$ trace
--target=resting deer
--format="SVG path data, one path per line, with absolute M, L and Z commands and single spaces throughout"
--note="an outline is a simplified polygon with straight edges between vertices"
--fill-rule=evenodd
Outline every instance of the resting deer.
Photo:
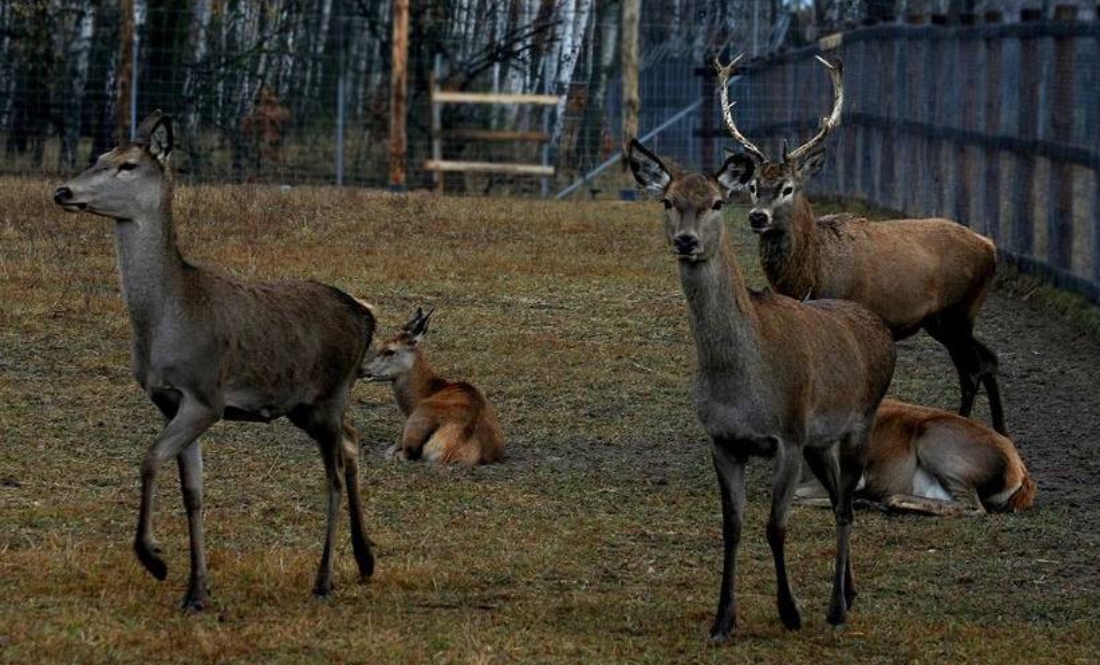
M 776 568 L 779 617 L 789 629 L 801 627 L 801 615 L 787 579 L 784 548 L 789 510 L 799 478 L 803 458 L 829 491 L 836 517 L 838 543 L 832 598 L 827 619 L 832 625 L 842 624 L 856 595 L 849 558 L 849 535 L 852 518 L 852 494 L 862 473 L 874 413 L 891 380 L 896 355 L 891 334 L 878 317 L 850 301 L 823 300 L 804 303 L 776 293 L 748 291 L 739 270 L 719 211 L 734 185 L 736 163 L 729 159 L 715 176 L 669 170 L 658 157 L 633 140 L 627 155 L 638 185 L 662 198 L 665 208 L 665 232 L 678 263 L 699 363 L 694 394 L 698 417 L 712 441 L 712 455 L 721 491 L 724 546 L 722 585 L 711 638 L 724 640 L 737 622 L 734 594 L 736 550 L 740 541 L 745 494 L 745 466 L 750 456 L 773 457 L 772 506 L 766 532 Z
M 82 211 L 114 219 L 122 290 L 133 330 L 132 367 L 136 380 L 168 421 L 164 429 L 148 449 L 141 466 L 141 502 L 134 547 L 138 559 L 158 581 L 166 578 L 167 568 L 152 534 L 154 480 L 164 463 L 177 461 L 190 536 L 190 580 L 183 607 L 199 611 L 209 601 L 202 524 L 202 462 L 199 437 L 220 419 L 266 422 L 285 416 L 319 443 L 328 483 L 327 527 L 323 552 L 314 587 L 316 595 L 327 595 L 333 587 L 333 543 L 343 484 L 347 486 L 352 543 L 361 577 L 370 577 L 374 564 L 360 505 L 357 435 L 344 418 L 350 394 L 376 325 L 370 308 L 338 289 L 315 282 L 248 284 L 187 263 L 178 250 L 172 217 L 173 183 L 170 161 L 174 137 L 169 117 L 156 111 L 139 126 L 136 140 L 101 155 L 93 166 L 54 192 L 54 201 L 69 212 Z
M 880 404 L 871 438 L 868 460 L 858 495 L 881 503 L 892 510 L 930 515 L 949 516 L 989 511 L 1013 512 L 1025 509 L 1033 504 L 1036 487 L 1012 441 L 980 423 L 947 411 L 886 399 Z M 812 501 L 826 498 L 822 487 L 811 478 L 798 489 L 797 497 Z
M 419 307 L 415 314 L 395 336 L 383 342 L 363 371 L 369 381 L 392 381 L 396 402 L 406 418 L 400 443 L 394 445 L 387 453 L 413 460 L 422 458 L 442 464 L 460 464 L 470 466 L 495 462 L 503 458 L 504 440 L 494 409 L 477 388 L 468 383 L 448 381 L 436 375 L 424 356 L 422 345 L 434 308 L 425 315 Z
M 843 99 L 842 68 L 819 58 L 828 68 L 835 89 L 832 113 L 822 120 L 820 131 L 805 144 L 788 153 L 785 143 L 781 162 L 773 162 L 737 129 L 728 97 L 728 81 L 741 56 L 725 66 L 717 62 L 722 107 L 727 128 L 746 153 L 734 155 L 731 172 L 741 190 L 747 187 L 753 203 L 749 216 L 750 228 L 760 236 L 760 259 L 770 285 L 779 292 L 797 298 L 836 298 L 856 301 L 882 317 L 899 341 L 923 328 L 947 349 L 958 373 L 961 396 L 959 414 L 970 415 L 980 383 L 986 389 L 994 428 L 1003 435 L 1006 431 L 998 383 L 996 355 L 973 336 L 974 323 L 989 290 L 996 266 L 996 248 L 990 240 L 948 219 L 909 219 L 877 224 L 851 215 L 830 215 L 817 220 L 803 190 L 806 182 L 820 171 L 824 160 L 823 141 L 839 125 Z

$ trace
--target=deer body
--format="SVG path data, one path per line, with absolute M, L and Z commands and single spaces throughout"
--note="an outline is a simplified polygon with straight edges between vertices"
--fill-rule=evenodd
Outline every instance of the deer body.
M 137 141 L 101 156 L 95 165 L 54 193 L 55 201 L 69 211 L 85 211 L 115 219 L 119 269 L 133 334 L 132 367 L 135 378 L 167 420 L 164 430 L 149 448 L 141 465 L 142 497 L 134 548 L 139 561 L 159 580 L 168 572 L 152 534 L 153 488 L 159 469 L 168 461 L 177 460 L 191 541 L 191 574 L 184 607 L 201 610 L 208 600 L 202 524 L 202 461 L 198 437 L 220 419 L 267 422 L 285 415 L 320 445 L 328 479 L 328 521 L 324 551 L 313 591 L 321 596 L 332 590 L 334 532 L 342 488 L 347 485 L 353 547 L 361 576 L 370 576 L 374 566 L 360 506 L 357 434 L 344 420 L 348 399 L 375 328 L 371 308 L 335 288 L 314 282 L 247 284 L 187 263 L 177 248 L 172 218 L 172 183 L 168 160 L 172 145 L 170 120 L 157 111 L 141 125 Z
M 974 323 L 993 280 L 996 264 L 996 248 L 990 240 L 947 219 L 899 220 L 878 225 L 850 215 L 834 215 L 816 219 L 804 192 L 804 184 L 820 170 L 824 157 L 823 140 L 839 123 L 843 97 L 840 65 L 827 65 L 834 84 L 834 107 L 829 117 L 823 118 L 820 132 L 807 143 L 788 153 L 785 146 L 782 161 L 774 162 L 740 133 L 733 119 L 726 84 L 738 60 L 718 68 L 725 121 L 731 133 L 746 151 L 731 158 L 730 189 L 748 189 L 754 205 L 748 216 L 752 230 L 760 235 L 760 257 L 766 276 L 774 289 L 795 298 L 838 298 L 856 301 L 884 319 L 897 340 L 913 335 L 922 328 L 947 348 L 958 374 L 961 394 L 959 413 L 969 416 L 980 384 L 985 389 L 995 430 L 1006 432 L 997 375 L 997 356 L 973 336 Z
M 1036 488 L 1022 459 L 1011 441 L 982 424 L 947 411 L 885 399 L 878 410 L 872 435 L 867 463 L 859 495 L 880 502 L 892 509 L 931 515 L 952 515 L 988 511 L 1002 512 L 1024 510 L 1032 505 Z M 801 498 L 823 497 L 821 486 L 811 480 L 798 489 Z
M 394 337 L 384 342 L 365 369 L 366 376 L 375 381 L 392 381 L 395 400 L 406 418 L 400 442 L 387 451 L 391 455 L 399 455 L 407 459 L 424 459 L 430 462 L 471 466 L 496 462 L 503 458 L 505 444 L 501 428 L 493 407 L 476 387 L 468 383 L 449 381 L 437 375 L 424 356 L 420 343 L 427 331 L 431 312 L 424 316 L 419 309 L 417 315 Z
M 785 545 L 787 518 L 803 460 L 829 490 L 837 520 L 838 545 L 829 623 L 842 624 L 855 595 L 848 551 L 852 494 L 862 472 L 873 415 L 891 380 L 895 359 L 892 335 L 878 318 L 853 302 L 821 301 L 805 304 L 777 293 L 748 291 L 738 270 L 719 210 L 728 193 L 728 161 L 715 179 L 698 173 L 671 173 L 654 154 L 635 141 L 627 155 L 639 185 L 663 197 L 666 208 L 666 233 L 678 263 L 698 359 L 694 396 L 699 419 L 712 441 L 712 454 L 722 497 L 724 552 L 722 585 L 711 637 L 725 640 L 736 623 L 734 589 L 736 552 L 740 539 L 745 498 L 745 465 L 751 455 L 773 458 L 773 502 L 767 530 L 779 587 L 777 600 L 780 617 L 788 628 L 801 627 L 801 614 L 786 576 Z

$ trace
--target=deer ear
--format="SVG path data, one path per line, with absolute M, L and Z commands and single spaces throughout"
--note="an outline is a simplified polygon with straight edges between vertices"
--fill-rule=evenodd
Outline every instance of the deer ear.
M 410 322 L 405 326 L 410 340 L 413 345 L 417 345 L 422 341 L 428 330 L 430 319 L 435 310 L 433 307 L 427 314 L 423 313 L 422 309 L 418 307 L 416 314 Z
M 672 176 L 658 157 L 647 149 L 636 139 L 632 139 L 627 152 L 627 159 L 636 181 L 641 188 L 656 194 L 663 194 L 672 180 Z
M 815 176 L 821 171 L 824 165 L 825 157 L 825 149 L 819 149 L 804 157 L 798 165 L 797 170 L 800 179 L 806 180 Z
M 171 118 L 157 109 L 145 119 L 137 130 L 137 140 L 146 146 L 147 151 L 162 164 L 166 162 L 173 148 L 174 141 Z
M 732 192 L 742 190 L 751 179 L 757 167 L 756 161 L 746 153 L 734 153 L 726 160 L 715 176 L 720 185 L 725 188 L 727 198 Z

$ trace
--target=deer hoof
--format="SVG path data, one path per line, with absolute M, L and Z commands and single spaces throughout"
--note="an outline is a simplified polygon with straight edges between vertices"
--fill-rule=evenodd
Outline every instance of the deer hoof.
M 789 606 L 779 606 L 779 614 L 782 622 L 785 627 L 790 630 L 800 630 L 802 626 L 802 617 L 797 605 L 792 602 Z
M 167 576 L 167 566 L 160 555 L 161 551 L 160 548 L 153 544 L 139 540 L 134 543 L 135 554 L 140 562 L 147 571 L 159 581 L 165 580 Z

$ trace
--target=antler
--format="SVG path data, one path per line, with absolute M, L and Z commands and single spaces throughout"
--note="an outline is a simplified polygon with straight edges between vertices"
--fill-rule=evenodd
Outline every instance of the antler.
M 761 161 L 768 161 L 763 152 L 743 135 L 737 127 L 732 114 L 733 107 L 736 102 L 730 102 L 728 88 L 729 80 L 737 64 L 741 61 L 745 54 L 741 53 L 734 58 L 728 65 L 723 66 L 718 56 L 715 57 L 715 66 L 718 74 L 721 105 L 724 119 L 727 127 L 733 138 L 741 144 L 745 151 L 750 153 Z
M 797 148 L 788 154 L 784 148 L 784 161 L 798 161 L 820 145 L 831 131 L 839 126 L 843 100 L 842 61 L 838 59 L 835 65 L 831 65 L 828 61 L 820 56 L 815 57 L 828 69 L 834 90 L 833 108 L 829 116 L 822 118 L 818 133 L 806 143 Z

